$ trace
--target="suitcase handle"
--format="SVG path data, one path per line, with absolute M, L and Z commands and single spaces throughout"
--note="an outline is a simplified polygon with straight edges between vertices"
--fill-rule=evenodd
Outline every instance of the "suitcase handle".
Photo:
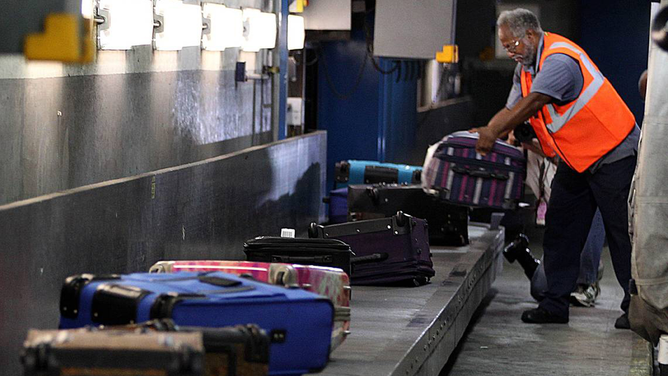
M 137 309 L 141 300 L 152 292 L 137 287 L 105 283 L 98 286 L 93 295 L 91 306 L 91 321 L 103 325 L 115 325 L 132 324 L 136 322 L 137 318 Z
M 232 280 L 224 278 L 213 276 L 208 276 L 198 276 L 197 279 L 201 282 L 221 287 L 233 287 L 241 285 L 241 281 Z
M 379 195 L 379 190 L 375 187 L 367 187 L 366 192 L 374 205 L 378 205 L 379 203 L 380 198 Z
M 352 257 L 351 259 L 351 263 L 354 264 L 359 264 L 373 262 L 382 261 L 386 260 L 389 256 L 388 253 L 375 253 L 370 255 L 364 256 Z
M 399 173 L 398 169 L 390 167 L 382 166 L 366 166 L 364 173 L 364 184 L 389 183 L 397 183 Z
M 272 262 L 293 263 L 299 264 L 304 263 L 311 263 L 309 262 L 330 264 L 334 261 L 331 255 L 317 256 L 292 256 L 272 255 Z
M 469 175 L 473 177 L 486 178 L 491 178 L 501 180 L 508 180 L 509 176 L 505 174 L 492 172 L 486 170 L 482 170 L 474 169 L 467 167 L 454 166 L 452 169 L 454 172 Z

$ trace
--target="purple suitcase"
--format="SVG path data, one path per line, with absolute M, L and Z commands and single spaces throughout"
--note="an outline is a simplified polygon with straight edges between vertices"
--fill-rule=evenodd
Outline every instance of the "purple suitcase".
M 427 221 L 399 212 L 394 216 L 386 218 L 367 220 L 324 226 L 313 223 L 309 229 L 309 236 L 315 238 L 329 238 L 338 239 L 348 244 L 356 255 L 351 261 L 353 265 L 351 277 L 351 285 L 372 285 L 405 282 L 417 286 L 424 284 L 435 274 L 429 247 Z
M 436 195 L 449 202 L 461 205 L 502 209 L 514 209 L 523 196 L 524 192 L 523 183 L 526 171 L 526 163 L 522 150 L 499 140 L 496 141 L 491 152 L 484 156 L 475 152 L 475 145 L 478 139 L 478 134 L 465 132 L 454 132 L 429 148 L 423 169 L 422 180 L 422 187 L 428 193 Z

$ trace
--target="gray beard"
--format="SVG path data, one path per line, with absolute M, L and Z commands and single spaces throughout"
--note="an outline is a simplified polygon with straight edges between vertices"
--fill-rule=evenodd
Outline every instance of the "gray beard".
M 525 67 L 530 67 L 534 65 L 536 56 L 536 51 L 533 44 L 529 43 L 525 43 L 527 52 L 523 60 L 522 65 L 527 66 Z

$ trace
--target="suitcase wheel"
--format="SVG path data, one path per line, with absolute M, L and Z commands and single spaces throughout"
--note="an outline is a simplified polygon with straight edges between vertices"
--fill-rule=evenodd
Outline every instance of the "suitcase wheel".
M 415 287 L 419 287 L 419 286 L 427 284 L 428 280 L 426 277 L 417 277 L 413 279 L 412 278 L 412 282 Z

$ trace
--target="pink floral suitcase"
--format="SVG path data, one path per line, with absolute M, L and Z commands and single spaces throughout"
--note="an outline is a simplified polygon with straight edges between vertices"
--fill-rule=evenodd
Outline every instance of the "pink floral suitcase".
M 219 271 L 239 275 L 249 275 L 255 280 L 289 288 L 296 287 L 328 297 L 335 304 L 335 314 L 330 351 L 336 349 L 345 339 L 350 332 L 350 305 L 351 289 L 348 275 L 341 269 L 329 267 L 280 263 L 271 263 L 247 261 L 193 260 L 185 260 L 183 261 L 160 261 L 153 265 L 149 271 L 155 273 L 190 272 L 200 272 Z

